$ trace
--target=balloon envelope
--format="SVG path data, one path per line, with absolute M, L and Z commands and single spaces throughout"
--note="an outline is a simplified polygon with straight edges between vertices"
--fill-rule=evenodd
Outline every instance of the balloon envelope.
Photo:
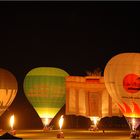
M 44 119 L 48 119 L 48 118 L 52 119 L 54 117 L 64 104 L 65 102 L 65 93 L 66 95 L 65 86 L 65 76 L 68 76 L 68 72 L 67 74 L 64 70 L 58 68 L 46 67 L 40 67 L 38 68 L 32 69 L 26 76 L 24 80 L 24 88 L 25 94 L 29 101 L 32 105 L 42 120 L 42 122 L 46 122 L 45 121 Z
M 9 71 L 5 69 L 1 68 L 0 69 L 0 115 L 2 115 L 11 104 L 13 101 L 17 93 L 18 86 L 17 85 L 17 81 L 13 74 Z
M 108 62 L 105 68 L 104 74 L 105 84 L 108 91 L 111 96 L 116 102 L 126 118 L 127 118 L 128 122 L 132 123 L 132 125 L 136 128 L 139 124 L 140 112 L 140 53 L 123 53 L 115 56 Z M 134 121 L 136 123 L 134 124 L 133 124 Z

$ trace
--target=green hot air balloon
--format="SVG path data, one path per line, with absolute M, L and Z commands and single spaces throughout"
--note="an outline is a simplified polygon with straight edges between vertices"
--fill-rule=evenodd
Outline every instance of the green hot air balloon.
M 37 67 L 39 68 L 35 68 L 28 72 L 24 80 L 24 91 L 27 98 L 34 108 L 38 114 L 42 121 L 44 125 L 48 125 L 52 119 L 57 113 L 65 103 L 65 97 L 66 93 L 65 84 L 65 76 L 68 76 L 68 73 L 63 70 L 58 68 L 48 67 Z

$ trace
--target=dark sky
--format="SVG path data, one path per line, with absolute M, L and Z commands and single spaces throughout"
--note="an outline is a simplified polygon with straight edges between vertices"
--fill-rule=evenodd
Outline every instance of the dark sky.
M 19 88 L 17 96 L 9 110 L 13 111 L 22 110 L 24 113 L 17 112 L 18 116 L 26 115 L 31 111 L 25 108 L 29 105 L 24 95 L 23 88 L 23 81 L 27 73 L 33 68 L 41 66 L 48 66 L 61 68 L 66 71 L 71 75 L 86 75 L 87 70 L 91 71 L 98 67 L 103 71 L 106 64 L 111 57 L 119 53 L 126 52 L 140 52 L 139 29 L 140 24 L 139 20 L 140 14 L 140 2 L 106 2 L 102 1 L 76 2 L 59 2 L 55 1 L 51 2 L 39 2 L 0 2 L 0 67 L 10 70 L 16 77 L 18 82 Z M 5 113 L 3 118 L 6 116 Z

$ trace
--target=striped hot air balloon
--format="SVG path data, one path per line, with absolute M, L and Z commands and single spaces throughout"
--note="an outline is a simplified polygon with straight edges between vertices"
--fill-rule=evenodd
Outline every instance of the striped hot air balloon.
M 63 70 L 58 68 L 48 67 L 37 67 L 39 68 L 35 68 L 28 72 L 24 80 L 24 91 L 27 98 L 34 108 L 40 117 L 44 125 L 49 125 L 50 122 L 53 118 L 58 112 L 65 103 L 66 90 L 65 89 L 65 76 L 68 76 L 68 73 Z

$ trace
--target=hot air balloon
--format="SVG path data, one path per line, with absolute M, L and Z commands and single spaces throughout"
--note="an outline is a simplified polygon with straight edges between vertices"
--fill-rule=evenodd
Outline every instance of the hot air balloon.
M 128 122 L 132 131 L 136 130 L 140 123 L 140 53 L 122 53 L 120 54 L 119 54 L 110 59 L 105 68 L 104 74 L 105 84 L 106 87 L 109 93 L 114 100 L 117 104 L 120 109 Z
M 84 76 L 86 77 L 80 76 L 67 76 L 66 79 L 66 115 L 72 115 L 88 117 L 92 122 L 93 123 L 89 129 L 90 130 L 95 129 L 93 130 L 97 129 L 97 124 L 100 120 L 102 118 L 108 116 L 119 116 L 123 115 L 121 114 L 119 109 L 110 96 L 107 91 L 104 82 L 104 78 L 100 76 Z
M 68 73 L 63 70 L 58 68 L 48 67 L 37 67 L 39 68 L 35 68 L 28 72 L 24 80 L 24 91 L 27 98 L 34 108 L 38 114 L 42 121 L 45 126 L 47 125 L 48 126 L 51 121 L 65 103 L 65 93 L 66 95 L 65 86 L 65 76 L 68 76 Z
M 17 81 L 13 74 L 7 70 L 2 68 L 0 68 L 0 116 L 2 115 L 11 104 L 13 101 L 17 93 L 18 86 L 17 85 Z

